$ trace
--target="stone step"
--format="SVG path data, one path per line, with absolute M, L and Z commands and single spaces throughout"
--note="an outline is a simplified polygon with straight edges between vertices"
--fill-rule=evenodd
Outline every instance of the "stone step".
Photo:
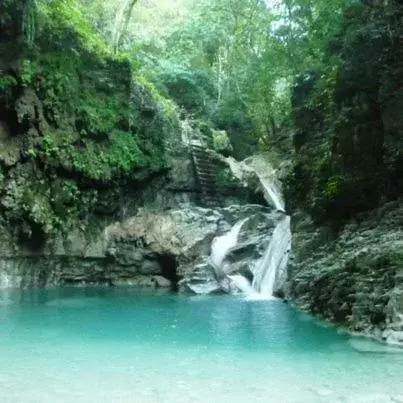
M 208 160 L 212 160 L 211 159 L 210 155 L 204 152 L 198 151 L 193 151 L 192 154 L 193 157 L 196 158 Z
M 203 159 L 197 158 L 193 158 L 193 159 L 195 163 L 196 164 L 197 164 L 205 166 L 209 166 L 213 167 L 216 165 L 213 165 L 211 161 Z
M 192 148 L 191 151 L 193 153 L 201 154 L 206 155 L 210 154 L 203 148 Z
M 199 178 L 202 179 L 214 181 L 214 176 L 213 174 L 209 172 L 204 172 L 204 171 L 202 172 L 198 172 Z
M 214 177 L 206 176 L 200 176 L 198 177 L 200 185 L 204 185 L 209 187 L 211 186 L 215 186 L 215 184 Z
M 214 188 L 215 188 L 215 184 L 211 182 L 200 182 L 201 187 L 204 188 L 201 190 L 205 189 L 210 190 Z
M 213 206 L 217 205 L 219 201 L 217 195 L 217 191 L 215 181 L 215 173 L 217 168 L 211 159 L 211 155 L 206 151 L 206 147 L 200 144 L 191 144 L 191 149 L 190 149 L 195 168 L 195 172 L 199 183 L 200 200 L 204 206 Z M 202 274 L 203 279 L 199 279 L 195 270 L 195 275 L 197 276 L 197 280 L 204 281 L 207 279 Z
M 195 151 L 207 153 L 208 152 L 205 146 L 196 145 L 192 145 L 191 148 L 192 151 Z
M 198 158 L 194 158 L 194 163 L 197 165 L 209 167 L 215 167 L 215 165 L 210 162 L 212 161 L 200 159 Z
M 214 188 L 216 187 L 210 184 L 201 184 L 202 189 L 201 190 L 202 193 L 214 193 L 216 189 Z
M 199 183 L 204 186 L 208 186 L 208 187 L 216 185 L 213 177 L 205 176 L 199 176 Z
M 199 276 L 192 274 L 194 275 L 191 275 L 188 281 L 193 282 L 191 283 L 196 283 L 200 282 L 202 283 L 209 280 L 212 276 L 204 275 L 206 276 Z
M 215 186 L 215 183 L 214 178 L 209 177 L 205 176 L 198 177 L 200 185 L 207 187 Z
M 192 273 L 191 275 L 192 279 L 203 279 L 207 277 L 212 277 L 210 276 L 214 275 L 213 271 L 208 270 L 204 269 L 198 269 L 196 268 Z
M 209 163 L 202 162 L 198 160 L 195 160 L 194 162 L 196 166 L 201 167 L 199 168 L 214 170 L 216 169 L 216 167 Z
M 217 193 L 215 189 L 211 189 L 209 190 L 205 190 L 201 192 L 202 197 L 205 197 L 207 199 L 217 198 L 216 192 Z
M 206 172 L 213 173 L 216 171 L 210 167 L 205 167 L 195 164 L 196 168 L 197 169 L 201 172 Z
M 190 151 L 193 152 L 198 153 L 209 154 L 205 147 L 192 147 Z
M 208 166 L 215 167 L 215 166 L 210 160 L 206 159 L 204 159 L 196 157 L 193 156 L 193 160 L 195 164 L 201 165 L 204 166 Z

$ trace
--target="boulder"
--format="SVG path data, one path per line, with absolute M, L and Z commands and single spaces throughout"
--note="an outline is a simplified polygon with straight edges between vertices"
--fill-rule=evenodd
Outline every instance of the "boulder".
M 172 281 L 162 276 L 158 275 L 152 277 L 152 280 L 157 288 L 171 288 L 173 285 Z

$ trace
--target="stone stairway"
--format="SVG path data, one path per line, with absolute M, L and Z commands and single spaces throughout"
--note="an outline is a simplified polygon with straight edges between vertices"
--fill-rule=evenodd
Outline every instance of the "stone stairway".
M 207 206 L 213 206 L 219 204 L 219 199 L 217 194 L 217 190 L 215 176 L 215 171 L 216 169 L 205 147 L 198 141 L 194 141 L 190 143 L 190 150 L 196 175 L 200 189 L 200 196 L 201 202 Z

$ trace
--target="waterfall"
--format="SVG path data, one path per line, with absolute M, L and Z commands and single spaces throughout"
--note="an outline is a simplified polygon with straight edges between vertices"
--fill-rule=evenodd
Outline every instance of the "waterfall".
M 211 260 L 214 265 L 219 268 L 226 256 L 230 249 L 237 245 L 238 236 L 243 225 L 249 218 L 246 218 L 239 221 L 234 225 L 230 231 L 223 235 L 215 238 L 212 243 L 211 254 Z
M 260 263 L 255 271 L 252 286 L 255 290 L 264 296 L 269 297 L 273 295 L 274 287 L 277 275 L 283 271 L 287 265 L 289 253 L 291 246 L 290 216 L 285 216 L 276 227 L 273 233 L 269 244 Z
M 260 182 L 263 188 L 265 198 L 267 202 L 273 205 L 276 209 L 285 212 L 285 205 L 282 197 L 281 188 L 281 184 L 276 175 L 276 171 L 269 162 L 266 157 L 261 155 L 259 156 L 255 156 L 250 158 L 245 161 L 250 168 L 254 171 Z
M 284 212 L 285 208 L 284 203 L 282 199 L 280 190 L 276 183 L 274 182 L 269 183 L 261 179 L 261 178 L 257 172 L 257 175 L 265 191 L 266 200 L 267 199 L 269 199 L 275 207 L 276 209 Z
M 289 252 L 291 248 L 291 240 L 290 217 L 285 215 L 283 219 L 278 223 L 273 233 L 268 246 L 259 264 L 255 269 L 252 287 L 263 296 L 272 297 L 276 280 L 280 274 L 284 271 L 288 262 Z M 253 169 L 262 185 L 264 191 L 264 195 L 267 201 L 280 211 L 285 212 L 285 205 L 281 191 L 281 184 L 276 176 L 276 172 L 266 158 L 262 156 L 251 157 L 248 165 Z
M 244 294 L 251 299 L 260 299 L 260 294 L 256 292 L 256 291 L 251 285 L 249 281 L 244 276 L 240 275 L 229 275 L 228 277 L 239 290 Z
M 233 291 L 234 286 L 250 299 L 272 299 L 277 281 L 283 279 L 288 260 L 291 247 L 291 240 L 290 217 L 285 214 L 285 205 L 281 191 L 281 183 L 277 177 L 276 171 L 272 166 L 266 156 L 260 155 L 251 157 L 242 162 L 238 162 L 232 158 L 226 159 L 233 175 L 247 185 L 250 179 L 254 185 L 257 178 L 260 182 L 266 202 L 276 209 L 278 213 L 272 213 L 270 220 L 280 218 L 262 255 L 258 252 L 265 238 L 265 233 L 259 234 L 258 249 L 253 250 L 252 262 L 248 261 L 234 261 L 232 267 L 224 268 L 223 262 L 230 250 L 237 246 L 238 237 L 243 225 L 249 218 L 242 219 L 235 224 L 230 231 L 223 235 L 214 238 L 211 248 L 209 267 L 214 269 L 215 278 L 210 281 L 214 283 L 214 289 L 229 292 Z M 255 248 L 253 236 L 242 246 L 246 249 L 240 253 L 240 259 L 245 259 L 241 253 L 251 253 L 250 247 Z M 244 268 L 248 269 L 253 275 L 252 284 L 243 276 L 238 273 Z M 198 287 L 200 282 L 200 277 L 195 276 Z M 188 287 L 192 289 L 193 285 L 188 280 Z

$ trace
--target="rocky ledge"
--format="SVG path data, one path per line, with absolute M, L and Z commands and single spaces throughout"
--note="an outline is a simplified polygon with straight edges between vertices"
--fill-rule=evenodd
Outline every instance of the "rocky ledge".
M 108 225 L 94 233 L 76 231 L 70 233 L 67 239 L 57 239 L 40 251 L 15 249 L 10 241 L 4 238 L 0 240 L 0 288 L 11 287 L 25 288 L 34 287 L 46 287 L 60 285 L 87 285 L 94 284 L 117 285 L 136 285 L 152 287 L 175 287 L 180 279 L 191 277 L 195 267 L 207 261 L 214 237 L 229 231 L 234 223 L 241 219 L 249 217 L 243 236 L 238 247 L 229 254 L 229 263 L 233 271 L 240 272 L 252 271 L 247 265 L 253 265 L 261 256 L 270 238 L 270 234 L 282 213 L 271 212 L 269 208 L 257 205 L 237 205 L 220 208 L 205 208 L 189 203 L 167 211 L 141 209 L 133 217 Z

